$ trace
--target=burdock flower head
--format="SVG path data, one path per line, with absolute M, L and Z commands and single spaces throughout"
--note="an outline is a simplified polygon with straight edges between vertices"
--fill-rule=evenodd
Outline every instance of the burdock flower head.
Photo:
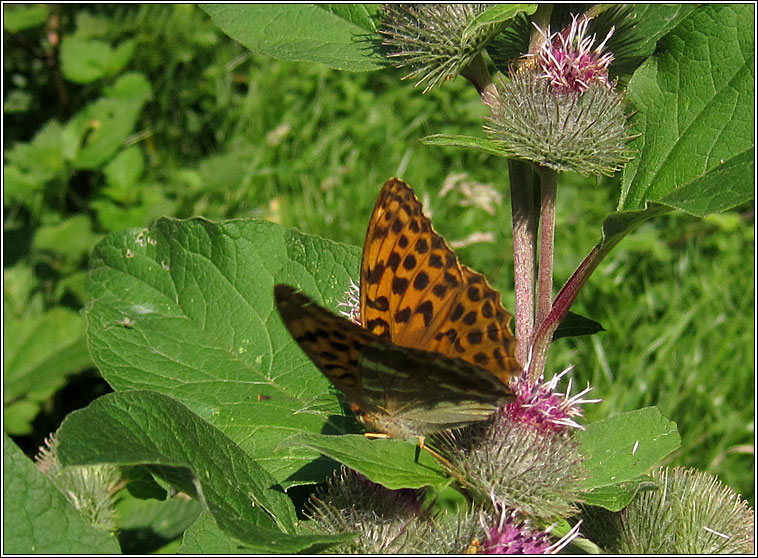
M 575 395 L 570 396 L 572 382 L 570 379 L 565 394 L 556 391 L 559 380 L 570 371 L 570 367 L 552 377 L 550 381 L 542 383 L 533 383 L 524 378 L 519 378 L 513 385 L 515 400 L 505 406 L 502 412 L 510 421 L 530 425 L 541 431 L 557 433 L 573 429 L 584 429 L 575 419 L 584 416 L 580 405 L 599 402 L 601 399 L 585 399 L 586 394 L 591 390 L 589 386 Z
M 370 481 L 360 473 L 344 468 L 327 481 L 326 487 L 318 491 L 309 501 L 309 514 L 318 530 L 332 534 L 357 534 L 355 538 L 340 543 L 334 550 L 341 553 L 377 554 L 404 553 L 460 554 L 470 547 L 475 548 L 484 537 L 483 525 L 491 521 L 488 514 L 476 507 L 455 514 L 446 510 L 434 513 L 431 505 L 424 505 L 425 492 L 411 489 L 391 490 Z
M 421 506 L 422 494 L 412 489 L 391 490 L 370 481 L 365 477 L 344 467 L 327 481 L 326 487 L 315 494 L 309 503 L 309 514 L 315 525 L 324 532 L 335 534 L 358 532 L 359 536 L 353 540 L 345 542 L 339 547 L 339 551 L 345 553 L 394 553 L 408 550 L 406 546 L 409 532 L 417 530 L 417 523 L 426 523 L 429 514 Z
M 587 36 L 587 29 L 590 19 L 586 17 L 573 18 L 570 26 L 562 31 L 551 35 L 543 32 L 544 42 L 537 53 L 531 55 L 542 72 L 542 77 L 548 80 L 557 93 L 585 92 L 594 84 L 601 84 L 608 88 L 613 87 L 608 81 L 608 67 L 613 59 L 612 53 L 604 53 L 603 49 L 613 33 L 614 29 L 610 29 L 605 39 L 593 49 L 595 36 Z
M 426 83 L 424 93 L 447 80 L 461 74 L 465 75 L 470 65 L 479 58 L 485 47 L 503 28 L 508 21 L 478 24 L 474 19 L 493 5 L 489 4 L 399 4 L 385 6 L 386 14 L 382 31 L 386 38 L 384 44 L 394 49 L 389 55 L 398 67 L 411 67 L 411 72 L 405 77 L 417 80 L 415 86 Z
M 614 552 L 625 554 L 707 554 L 754 553 L 754 511 L 740 496 L 712 475 L 692 469 L 676 468 L 672 470 L 661 468 L 652 475 L 659 486 L 657 490 L 640 492 L 628 507 L 620 513 L 620 531 Z
M 528 520 L 519 519 L 517 513 L 502 510 L 497 524 L 487 529 L 487 538 L 482 548 L 482 553 L 491 554 L 555 554 L 564 548 L 577 536 L 580 523 L 576 524 L 568 533 L 555 542 L 551 542 L 549 530 L 541 530 L 533 528 Z
M 79 511 L 96 527 L 111 531 L 116 531 L 116 493 L 124 484 L 119 467 L 111 465 L 96 465 L 62 468 L 58 458 L 56 436 L 52 435 L 45 440 L 45 446 L 39 448 L 35 461 L 37 468 L 48 477 L 74 507 Z
M 579 452 L 578 444 L 565 434 L 535 429 L 532 425 L 512 421 L 504 413 L 497 413 L 489 422 L 476 424 L 463 430 L 446 432 L 433 436 L 430 441 L 447 461 L 444 466 L 467 485 L 467 490 L 479 501 L 492 501 L 498 509 L 518 510 L 528 517 L 548 522 L 576 513 L 575 502 L 581 500 L 582 486 L 586 473 L 582 465 L 583 457 Z
M 494 94 L 484 98 L 491 110 L 485 129 L 494 141 L 510 155 L 558 171 L 574 171 L 584 174 L 613 174 L 631 158 L 627 147 L 626 120 L 623 104 L 624 94 L 617 93 L 608 78 L 608 67 L 613 58 L 604 48 L 613 30 L 596 46 L 596 37 L 587 33 L 589 17 L 574 18 L 569 27 L 559 32 L 539 31 L 543 38 L 542 45 L 518 66 L 511 69 L 508 82 L 500 79 Z

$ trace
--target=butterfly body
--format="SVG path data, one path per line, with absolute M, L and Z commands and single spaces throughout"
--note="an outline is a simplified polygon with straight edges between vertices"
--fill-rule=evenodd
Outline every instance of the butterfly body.
M 508 326 L 512 316 L 502 308 L 499 294 L 489 286 L 483 276 L 459 264 L 454 253 L 434 230 L 409 186 L 397 179 L 391 179 L 384 186 L 372 214 L 365 241 L 361 268 L 360 303 L 362 327 L 336 315 L 287 285 L 275 285 L 276 304 L 285 325 L 305 353 L 347 398 L 355 415 L 369 430 L 396 438 L 409 438 L 467 425 L 484 419 L 512 398 L 507 382 L 522 371 L 515 358 L 516 341 Z

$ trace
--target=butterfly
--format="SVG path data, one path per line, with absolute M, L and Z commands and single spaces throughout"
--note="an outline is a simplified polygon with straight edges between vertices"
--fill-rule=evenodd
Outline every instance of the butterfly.
M 360 280 L 360 312 L 362 327 L 331 312 L 291 286 L 279 284 L 273 288 L 277 309 L 291 335 L 317 367 L 345 395 L 356 418 L 378 436 L 398 438 L 419 437 L 487 419 L 493 411 L 514 398 L 507 383 L 522 372 L 515 356 L 516 340 L 508 325 L 513 316 L 501 306 L 500 294 L 490 287 L 483 276 L 462 265 L 441 236 L 435 232 L 410 186 L 395 177 L 384 184 L 370 219 L 362 256 Z

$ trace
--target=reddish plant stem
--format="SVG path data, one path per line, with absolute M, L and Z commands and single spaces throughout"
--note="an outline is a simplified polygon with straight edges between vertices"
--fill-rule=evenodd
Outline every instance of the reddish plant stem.
M 597 245 L 584 260 L 563 287 L 556 298 L 549 313 L 540 325 L 534 337 L 531 360 L 528 372 L 529 377 L 534 377 L 538 370 L 543 371 L 546 362 L 548 349 L 554 332 L 569 310 L 583 286 L 612 246 L 605 246 Z
M 543 167 L 540 171 L 540 187 L 541 195 L 540 218 L 540 240 L 538 276 L 538 287 L 537 294 L 535 328 L 539 328 L 547 317 L 551 309 L 552 303 L 553 269 L 555 218 L 558 172 Z M 542 374 L 542 370 L 535 370 L 538 376 Z M 534 377 L 530 380 L 534 381 L 538 379 Z
M 527 377 L 532 377 L 536 370 L 544 370 L 548 349 L 555 331 L 567 314 L 582 288 L 599 264 L 622 239 L 637 228 L 644 222 L 671 210 L 663 206 L 640 211 L 626 212 L 625 218 L 607 219 L 603 226 L 603 239 L 594 247 L 565 284 L 555 299 L 547 316 L 537 328 L 534 335 L 532 352 Z
M 537 217 L 535 213 L 531 166 L 527 163 L 509 159 L 509 175 L 511 191 L 513 226 L 514 258 L 514 272 L 516 307 L 516 336 L 518 340 L 517 359 L 525 368 L 530 352 L 534 327 L 535 273 L 536 255 L 536 221 Z

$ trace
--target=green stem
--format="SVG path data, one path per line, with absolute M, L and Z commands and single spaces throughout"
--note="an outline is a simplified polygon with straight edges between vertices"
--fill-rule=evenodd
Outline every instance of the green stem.
M 552 12 L 553 4 L 540 4 L 538 8 L 530 18 L 530 21 L 546 32 L 549 29 Z M 544 37 L 540 32 L 533 28 L 528 52 L 534 53 L 538 51 L 544 41 Z
M 535 212 L 532 178 L 532 168 L 528 163 L 509 159 L 509 173 L 513 222 L 514 264 L 514 273 L 516 308 L 516 336 L 519 341 L 516 356 L 522 367 L 526 365 L 530 351 L 534 327 L 535 272 L 536 254 L 536 222 L 537 216 Z
M 466 67 L 461 70 L 460 74 L 471 82 L 476 88 L 479 94 L 487 104 L 485 97 L 485 92 L 492 92 L 494 88 L 491 75 L 480 52 Z

